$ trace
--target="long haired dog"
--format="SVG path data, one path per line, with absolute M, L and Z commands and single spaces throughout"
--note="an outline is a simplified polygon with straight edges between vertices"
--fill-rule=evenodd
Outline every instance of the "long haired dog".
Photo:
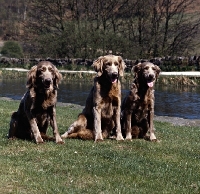
M 114 127 L 117 135 L 116 140 L 123 140 L 121 129 L 120 119 L 121 93 L 121 85 L 119 80 L 119 76 L 123 76 L 124 71 L 125 67 L 125 63 L 120 56 L 108 55 L 99 57 L 93 64 L 94 68 L 98 75 L 94 79 L 94 84 L 86 101 L 86 105 L 81 114 L 79 114 L 78 119 L 67 129 L 69 130 L 60 137 L 65 138 L 70 138 L 93 139 L 96 141 L 101 141 L 109 136 Z
M 57 100 L 57 92 L 58 84 L 62 77 L 62 75 L 58 71 L 56 67 L 51 63 L 47 61 L 42 61 L 37 65 L 33 66 L 28 73 L 27 80 L 27 86 L 28 90 L 24 95 L 21 101 L 19 106 L 18 111 L 13 113 L 11 118 L 9 131 L 8 138 L 17 138 L 35 140 L 36 143 L 43 143 L 44 140 L 54 140 L 58 143 L 63 143 L 58 130 L 56 119 L 56 110 L 55 108 Z M 49 123 L 53 129 L 54 138 L 51 138 L 46 135 Z
M 154 116 L 154 84 L 159 75 L 160 71 L 159 67 L 149 62 L 140 63 L 133 67 L 132 71 L 134 72 L 135 76 L 129 94 L 125 98 L 122 104 L 122 114 L 121 112 L 122 120 L 122 129 L 123 133 L 126 137 L 127 140 L 131 140 L 133 138 L 143 138 L 147 139 L 151 141 L 156 141 L 156 137 L 154 131 L 154 126 L 153 122 Z

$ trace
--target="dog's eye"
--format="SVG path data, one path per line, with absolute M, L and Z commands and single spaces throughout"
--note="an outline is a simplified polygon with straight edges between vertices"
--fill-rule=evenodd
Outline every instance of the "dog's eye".
M 54 68 L 50 67 L 47 69 L 51 72 L 54 70 L 52 69 Z
M 151 67 L 153 68 L 151 69 L 155 71 L 157 69 L 155 67 Z
M 118 63 L 116 62 L 113 63 L 115 64 L 113 65 L 118 66 Z
M 40 71 L 45 71 L 45 69 L 43 67 L 38 70 Z
M 43 67 L 38 70 L 42 72 L 45 71 L 47 70 L 45 69 L 47 68 Z
M 106 66 L 111 66 L 111 64 L 112 63 L 108 62 L 107 61 Z
M 148 70 L 150 68 L 147 66 L 143 68 L 146 70 Z

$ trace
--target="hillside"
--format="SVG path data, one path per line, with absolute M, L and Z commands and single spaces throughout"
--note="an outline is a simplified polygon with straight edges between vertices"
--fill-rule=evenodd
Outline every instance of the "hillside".
M 12 0 L 8 1 L 0 0 L 1 5 L 0 10 L 0 40 L 6 41 L 11 40 L 19 41 L 23 47 L 25 56 L 29 57 L 80 58 L 95 58 L 100 55 L 110 52 L 114 54 L 119 54 L 128 59 L 141 58 L 147 58 L 169 56 L 199 55 L 200 49 L 200 32 L 199 28 L 200 22 L 200 0 L 196 0 L 193 5 L 194 0 L 174 0 L 166 1 L 162 0 L 154 1 L 144 1 L 142 4 L 140 0 L 130 1 L 125 0 L 115 1 L 110 0 L 76 1 L 48 1 L 44 0 L 38 1 L 18 0 L 19 1 Z

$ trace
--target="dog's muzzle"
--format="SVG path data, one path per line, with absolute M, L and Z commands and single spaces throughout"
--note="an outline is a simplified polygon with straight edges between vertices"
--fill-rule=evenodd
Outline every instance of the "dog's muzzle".
M 154 85 L 155 78 L 154 74 L 149 74 L 147 78 L 146 76 L 147 85 L 150 87 L 153 87 Z
M 118 79 L 118 73 L 117 72 L 113 72 L 110 77 L 112 83 L 116 83 Z
M 45 88 L 49 88 L 52 82 L 52 79 L 48 78 L 47 78 L 43 80 L 43 85 L 44 83 Z

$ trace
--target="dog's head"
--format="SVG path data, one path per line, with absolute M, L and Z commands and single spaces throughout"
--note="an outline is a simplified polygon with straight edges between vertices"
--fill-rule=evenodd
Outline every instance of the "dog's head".
M 157 79 L 161 70 L 160 69 L 158 66 L 153 64 L 154 63 L 146 62 L 142 62 L 144 63 L 139 63 L 135 66 L 132 68 L 132 72 L 135 74 L 135 78 L 140 80 L 140 79 L 145 82 L 148 86 L 149 87 L 153 87 L 154 85 L 154 83 Z
M 58 84 L 62 78 L 62 76 L 58 71 L 57 69 L 51 62 L 47 61 L 43 61 L 41 62 L 40 62 L 36 65 L 32 67 L 30 71 L 28 72 L 27 87 L 28 88 L 37 87 L 41 87 L 44 89 L 49 90 L 56 89 L 58 88 Z
M 98 58 L 98 59 L 94 61 L 93 65 L 92 65 L 97 73 L 97 74 L 99 78 L 102 74 L 106 74 L 111 82 L 114 83 L 116 83 L 119 77 L 119 76 L 123 76 L 124 72 L 124 70 L 126 66 L 121 56 L 109 55 L 105 55 L 107 56 L 102 56 Z

